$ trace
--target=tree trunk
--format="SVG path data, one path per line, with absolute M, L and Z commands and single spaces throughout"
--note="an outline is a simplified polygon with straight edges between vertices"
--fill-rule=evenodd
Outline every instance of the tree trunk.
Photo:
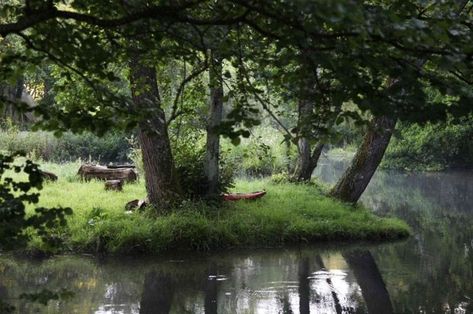
M 316 167 L 324 145 L 319 142 L 312 150 L 310 142 L 309 135 L 311 131 L 310 121 L 306 121 L 312 114 L 314 104 L 308 100 L 300 99 L 298 106 L 300 137 L 298 143 L 298 156 L 297 165 L 293 175 L 294 181 L 301 182 L 305 182 L 310 181 L 313 172 Z
M 368 309 L 368 313 L 383 313 L 388 314 L 393 313 L 393 307 L 387 289 L 374 259 L 369 251 L 363 250 L 361 251 L 356 251 L 343 254 L 343 255 L 349 266 L 354 273 L 355 277 L 360 288 Z
M 220 136 L 217 128 L 221 122 L 223 114 L 223 96 L 222 73 L 222 60 L 212 51 L 211 60 L 211 65 L 209 73 L 210 91 L 209 116 L 207 127 L 206 155 L 205 159 L 204 170 L 208 183 L 207 197 L 214 197 L 218 195 L 219 191 L 219 172 Z
M 333 189 L 331 190 L 330 195 L 339 199 L 345 202 L 356 203 L 359 199 L 366 188 L 380 163 L 383 157 L 395 127 L 396 119 L 386 116 L 379 116 L 372 120 L 370 128 L 366 134 L 362 143 L 353 159 L 350 167 L 345 172 Z
M 311 180 L 312 174 L 315 169 L 316 168 L 324 146 L 324 144 L 320 143 L 316 144 L 311 153 L 311 149 L 310 144 L 307 138 L 301 138 L 299 141 L 299 151 L 298 164 L 294 176 L 294 180 L 300 182 L 307 182 Z
M 178 179 L 176 174 L 164 111 L 161 107 L 160 97 L 157 82 L 156 72 L 154 68 L 143 64 L 139 53 L 135 51 L 130 53 L 130 80 L 132 95 L 134 106 L 137 112 L 143 115 L 143 119 L 138 123 L 138 139 L 142 151 L 145 181 L 148 199 L 151 204 L 161 211 L 166 211 L 173 207 L 180 199 L 182 194 Z

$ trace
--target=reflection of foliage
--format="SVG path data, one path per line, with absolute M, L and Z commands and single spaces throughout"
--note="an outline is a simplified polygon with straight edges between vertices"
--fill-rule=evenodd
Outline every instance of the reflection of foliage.
M 53 228 L 64 226 L 66 222 L 65 217 L 73 212 L 70 208 L 49 208 L 39 207 L 35 209 L 35 213 L 31 215 L 27 215 L 25 208 L 25 204 L 34 204 L 38 202 L 40 194 L 31 192 L 32 189 L 42 189 L 42 176 L 38 166 L 31 161 L 27 160 L 21 165 L 14 164 L 15 157 L 21 154 L 11 156 L 0 155 L 0 175 L 2 182 L 0 186 L 0 248 L 4 249 L 19 248 L 25 246 L 29 236 L 25 229 L 29 229 L 36 233 L 46 242 L 51 242 L 50 232 Z M 28 181 L 16 181 L 8 177 L 4 177 L 7 171 L 13 171 L 17 173 L 25 173 L 28 177 Z
M 39 292 L 35 293 L 23 293 L 20 295 L 20 299 L 23 299 L 30 302 L 36 302 L 45 305 L 51 300 L 66 300 L 71 298 L 75 295 L 74 294 L 73 292 L 65 289 L 61 289 L 60 291 L 56 292 L 50 291 L 52 290 L 43 289 Z
M 15 309 L 15 307 L 11 305 L 0 300 L 0 313 L 13 313 Z
M 405 220 L 413 227 L 415 235 L 405 242 L 389 246 L 384 246 L 373 252 L 382 267 L 391 270 L 395 268 L 395 272 L 389 271 L 384 275 L 397 313 L 406 313 L 417 312 L 419 308 L 428 313 L 444 313 L 446 305 L 452 309 L 466 300 L 464 296 L 473 294 L 473 282 L 465 278 L 473 278 L 473 257 L 471 245 L 471 236 L 473 232 L 473 220 L 471 214 L 472 192 L 467 183 L 472 177 L 461 173 L 423 174 L 406 174 L 378 173 L 365 198 L 365 204 L 385 214 L 392 214 Z
M 414 233 L 407 241 L 379 247 L 371 250 L 379 264 L 392 299 L 396 313 L 410 313 L 422 311 L 426 313 L 445 313 L 445 306 L 449 305 L 451 309 L 465 301 L 465 297 L 473 293 L 473 270 L 473 248 L 472 244 L 473 220 L 471 209 L 473 204 L 473 187 L 470 183 L 472 178 L 469 172 L 452 171 L 439 173 L 412 173 L 388 171 L 381 171 L 376 174 L 362 198 L 363 204 L 380 215 L 399 217 L 410 225 Z M 321 177 L 325 180 L 332 182 L 333 177 L 343 173 L 344 168 L 331 161 L 326 169 L 322 168 Z M 331 170 L 335 173 L 329 173 L 325 170 Z

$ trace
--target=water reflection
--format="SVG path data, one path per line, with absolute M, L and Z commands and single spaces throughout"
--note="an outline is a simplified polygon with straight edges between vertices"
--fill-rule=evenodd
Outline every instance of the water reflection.
M 145 275 L 143 293 L 142 291 L 139 314 L 166 314 L 170 312 L 175 290 L 175 284 L 173 278 L 168 274 L 161 272 L 151 271 Z
M 176 265 L 165 260 L 122 260 L 118 262 L 111 260 L 99 263 L 90 258 L 65 256 L 46 261 L 33 263 L 25 260 L 16 260 L 6 257 L 0 258 L 1 265 L 0 278 L 7 290 L 16 296 L 21 292 L 36 290 L 29 282 L 41 283 L 42 287 L 54 289 L 60 286 L 76 291 L 76 297 L 69 301 L 51 301 L 47 308 L 47 313 L 213 313 L 350 313 L 365 311 L 367 302 L 362 299 L 364 295 L 363 286 L 358 284 L 357 274 L 341 253 L 331 249 L 318 250 L 305 249 L 298 250 L 247 252 L 227 254 L 223 256 L 205 256 L 189 259 Z M 15 300 L 10 300 L 20 309 L 20 313 L 32 313 L 40 307 Z M 60 276 L 66 274 L 63 281 Z
M 405 220 L 412 226 L 414 233 L 407 241 L 380 245 L 349 245 L 329 247 L 321 246 L 303 248 L 231 252 L 208 255 L 177 256 L 148 259 L 109 259 L 100 261 L 87 257 L 62 256 L 39 262 L 0 255 L 0 297 L 16 305 L 19 313 L 303 313 L 473 313 L 473 183 L 473 173 L 455 172 L 432 174 L 408 174 L 378 171 L 362 199 L 363 203 L 381 215 L 395 215 Z M 22 292 L 38 291 L 43 288 L 54 290 L 65 288 L 76 292 L 76 297 L 68 301 L 52 301 L 45 307 L 25 303 L 15 298 Z M 317 175 L 332 183 L 347 164 L 340 161 L 334 165 L 322 162 Z

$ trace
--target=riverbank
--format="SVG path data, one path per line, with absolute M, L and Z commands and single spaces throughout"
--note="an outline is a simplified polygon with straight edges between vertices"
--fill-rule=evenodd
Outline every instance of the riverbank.
M 53 242 L 61 242 L 60 247 L 54 247 L 33 236 L 28 247 L 28 252 L 52 252 L 130 254 L 134 253 L 155 254 L 171 250 L 212 250 L 245 247 L 276 247 L 289 244 L 310 243 L 322 241 L 389 240 L 408 236 L 409 230 L 405 223 L 395 218 L 381 218 L 374 215 L 367 209 L 360 207 L 355 208 L 324 196 L 320 189 L 313 185 L 274 184 L 267 180 L 245 181 L 237 181 L 234 190 L 239 191 L 250 191 L 266 189 L 268 194 L 260 200 L 225 203 L 217 208 L 210 207 L 201 203 L 185 202 L 178 211 L 167 215 L 155 217 L 150 211 L 126 213 L 123 207 L 128 201 L 145 197 L 144 183 L 126 184 L 123 192 L 104 191 L 103 182 L 81 182 L 74 178 L 74 173 L 65 174 L 61 170 L 58 182 L 47 182 L 42 191 L 38 206 L 51 207 L 59 206 L 70 207 L 75 211 L 68 219 L 68 226 L 50 232 Z M 54 171 L 54 167 L 46 167 Z

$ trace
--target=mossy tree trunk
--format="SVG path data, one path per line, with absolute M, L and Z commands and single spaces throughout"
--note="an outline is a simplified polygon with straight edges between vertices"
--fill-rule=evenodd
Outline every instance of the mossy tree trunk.
M 144 116 L 138 124 L 138 139 L 142 151 L 143 159 L 144 174 L 148 199 L 151 204 L 161 211 L 165 211 L 169 210 L 180 200 L 182 193 L 176 173 L 168 132 L 165 114 L 162 108 L 157 83 L 156 71 L 154 67 L 144 64 L 139 53 L 133 50 L 130 54 L 129 69 L 130 67 L 130 81 L 132 94 L 135 110 Z
M 208 183 L 207 197 L 212 198 L 218 196 L 219 188 L 219 170 L 220 148 L 220 136 L 217 129 L 221 122 L 223 115 L 223 95 L 222 72 L 222 60 L 215 51 L 211 51 L 211 64 L 209 74 L 210 93 L 209 110 L 207 128 L 206 151 L 204 170 Z
M 396 119 L 388 116 L 381 116 L 373 118 L 370 127 L 364 138 L 362 143 L 354 157 L 350 166 L 331 191 L 331 195 L 345 202 L 353 203 L 357 202 L 368 185 L 372 177 L 380 163 L 388 146 L 396 124 Z

